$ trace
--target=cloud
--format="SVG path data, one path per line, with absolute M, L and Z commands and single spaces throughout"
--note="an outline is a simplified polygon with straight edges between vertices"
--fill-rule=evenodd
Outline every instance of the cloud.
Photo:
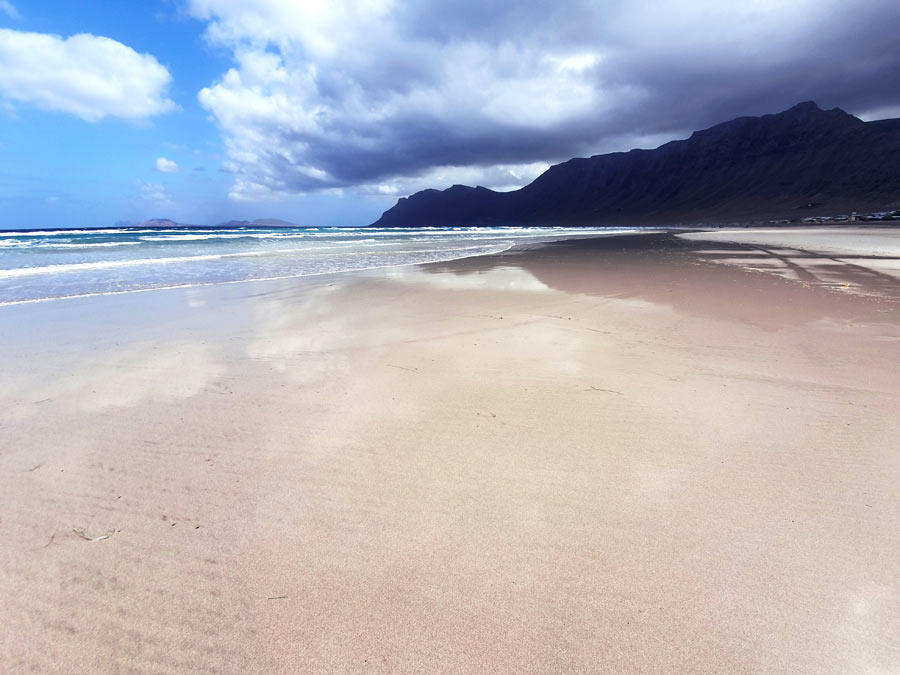
M 65 38 L 55 35 L 0 29 L 0 97 L 7 102 L 30 104 L 42 109 L 70 113 L 84 120 L 92 122 L 108 117 L 137 120 L 174 110 L 177 106 L 165 95 L 172 77 L 169 73 L 152 55 L 138 53 L 120 42 L 104 37 L 82 34 Z
M 545 161 L 525 164 L 505 165 L 501 164 L 487 167 L 471 166 L 435 166 L 411 177 L 397 176 L 355 186 L 358 193 L 368 196 L 387 196 L 394 197 L 407 195 L 420 190 L 441 186 L 460 184 L 491 186 L 493 190 L 503 191 L 512 190 L 530 182 L 550 167 Z
M 0 99 L 0 111 L 3 115 L 9 119 L 14 120 L 18 120 L 19 118 L 15 106 L 11 102 Z
M 166 173 L 173 173 L 179 171 L 179 167 L 177 163 L 164 157 L 160 157 L 156 159 L 155 166 L 155 171 Z
M 144 201 L 162 205 L 169 205 L 174 204 L 168 194 L 164 185 L 157 183 L 147 183 L 138 179 L 137 183 L 140 198 Z
M 189 13 L 207 23 L 207 41 L 232 51 L 235 65 L 197 96 L 221 129 L 227 150 L 226 170 L 233 174 L 232 198 L 257 200 L 319 190 L 354 189 L 367 194 L 399 194 L 426 184 L 441 188 L 459 180 L 504 189 L 529 182 L 535 167 L 575 156 L 654 144 L 738 115 L 772 113 L 807 99 L 861 113 L 900 104 L 900 90 L 884 86 L 900 79 L 900 55 L 893 27 L 900 24 L 900 4 L 893 0 L 798 0 L 790 3 L 762 0 L 726 4 L 716 0 L 650 0 L 643 2 L 580 0 L 564 3 L 486 1 L 294 0 L 189 0 Z
M 7 0 L 0 0 L 0 12 L 7 15 L 10 18 L 17 21 L 22 19 L 23 17 L 14 5 Z

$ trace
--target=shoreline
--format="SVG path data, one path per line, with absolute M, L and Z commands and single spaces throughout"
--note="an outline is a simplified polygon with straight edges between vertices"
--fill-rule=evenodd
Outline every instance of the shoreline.
M 462 251 L 483 248 L 479 246 L 470 246 L 453 249 L 454 253 L 445 258 L 438 258 L 434 260 L 375 265 L 334 271 L 305 272 L 257 278 L 236 279 L 217 281 L 204 281 L 118 290 L 101 291 L 16 300 L 0 301 L 0 307 L 51 301 L 107 295 L 123 295 L 128 293 L 257 282 L 278 281 L 335 274 L 368 272 L 368 271 L 436 262 L 445 262 L 482 255 L 491 255 L 491 253 L 462 253 Z M 78 263 L 66 265 L 51 265 L 50 268 L 78 269 L 89 266 L 95 268 L 106 268 L 129 267 L 150 264 L 165 264 L 173 262 L 216 260 L 226 258 L 259 257 L 275 253 L 284 253 L 289 251 L 246 251 L 171 258 L 166 257 L 129 260 L 102 261 L 91 263 Z M 32 268 L 27 267 L 19 269 L 0 270 L 0 277 L 13 278 L 41 274 L 48 268 L 42 267 Z M 620 234 L 641 233 L 641 229 L 625 231 L 621 228 L 608 228 L 612 231 L 583 235 L 589 237 L 616 236 Z M 547 236 L 557 236 L 561 238 L 543 241 L 561 241 L 573 237 L 573 233 L 565 232 L 550 233 L 553 228 L 548 228 Z M 510 244 L 492 254 L 501 253 L 528 241 Z M 422 253 L 422 251 L 406 251 L 403 253 Z M 642 231 L 651 231 L 644 227 Z
M 181 289 L 223 286 L 239 284 L 275 282 L 338 275 L 352 275 L 403 267 L 435 265 L 473 258 L 488 257 L 527 251 L 535 247 L 556 244 L 566 241 L 589 241 L 593 239 L 642 236 L 661 234 L 672 235 L 700 241 L 724 241 L 739 245 L 743 243 L 747 234 L 762 230 L 770 241 L 776 246 L 784 236 L 799 232 L 806 234 L 824 231 L 830 233 L 852 233 L 857 234 L 866 230 L 884 231 L 897 234 L 900 242 L 900 226 L 871 227 L 867 224 L 848 225 L 835 222 L 834 228 L 827 224 L 804 224 L 774 227 L 763 225 L 692 227 L 642 228 L 629 232 L 615 232 L 584 237 L 569 235 L 559 240 L 513 244 L 504 250 L 493 253 L 469 255 L 425 262 L 415 262 L 337 271 L 309 273 L 271 277 L 195 283 L 90 293 L 0 302 L 0 308 L 64 300 L 72 300 L 103 296 L 111 296 L 158 291 L 176 291 Z M 809 252 L 816 248 L 816 242 L 808 240 L 800 250 Z M 900 256 L 900 243 L 890 242 L 893 246 Z

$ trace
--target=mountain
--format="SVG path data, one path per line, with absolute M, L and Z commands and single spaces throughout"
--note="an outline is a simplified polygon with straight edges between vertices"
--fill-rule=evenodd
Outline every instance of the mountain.
M 183 228 L 196 227 L 194 226 L 180 223 L 164 218 L 154 218 L 135 224 L 128 225 L 131 227 L 148 228 Z
M 741 117 L 692 134 L 689 139 L 669 142 L 653 150 L 637 150 L 578 158 L 553 166 L 527 186 L 512 192 L 495 192 L 485 188 L 456 185 L 445 190 L 425 190 L 399 200 L 374 226 L 599 225 L 743 221 L 774 218 L 793 218 L 895 208 L 900 207 L 900 119 L 864 122 L 838 108 L 823 111 L 813 102 L 805 102 L 780 113 L 756 117 Z

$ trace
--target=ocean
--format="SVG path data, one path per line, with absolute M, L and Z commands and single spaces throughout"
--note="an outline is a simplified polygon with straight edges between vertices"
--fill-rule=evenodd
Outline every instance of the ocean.
M 0 305 L 5 305 L 102 294 L 135 292 L 155 289 L 277 279 L 441 261 L 501 252 L 518 244 L 627 231 L 635 228 L 534 228 L 512 227 L 470 228 L 394 228 L 256 227 L 228 228 L 130 228 L 0 231 Z

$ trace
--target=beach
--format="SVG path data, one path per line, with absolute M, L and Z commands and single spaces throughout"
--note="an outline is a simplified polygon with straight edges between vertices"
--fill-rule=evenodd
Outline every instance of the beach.
M 0 671 L 9 673 L 660 672 L 890 673 L 900 670 L 900 237 L 896 229 L 870 233 L 865 251 L 848 244 L 859 231 L 834 228 L 789 235 L 765 232 L 645 233 L 521 246 L 495 255 L 292 279 L 198 286 L 0 306 L 0 617 Z

